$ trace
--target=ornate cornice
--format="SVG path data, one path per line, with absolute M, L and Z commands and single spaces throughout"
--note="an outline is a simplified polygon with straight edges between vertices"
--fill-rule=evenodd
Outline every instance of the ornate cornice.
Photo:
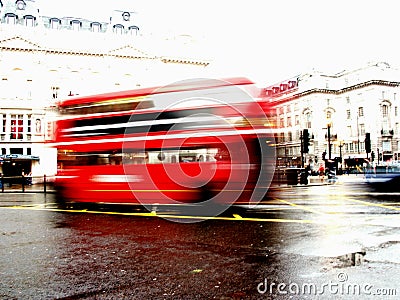
M 211 63 L 209 61 L 175 57 L 171 57 L 148 55 L 143 51 L 129 45 L 126 45 L 115 49 L 102 52 L 98 51 L 75 50 L 56 48 L 45 48 L 37 44 L 18 36 L 14 36 L 0 41 L 0 51 L 25 52 L 39 53 L 57 55 L 85 56 L 96 57 L 110 57 L 126 59 L 153 60 L 159 60 L 164 63 L 188 64 L 202 66 L 207 66 Z M 14 41 L 23 42 L 25 45 L 9 45 Z M 8 45 L 3 45 L 5 43 Z
M 160 60 L 164 63 L 177 63 L 186 64 L 199 65 L 208 66 L 210 62 L 204 61 L 197 60 L 199 61 L 187 59 L 171 58 L 161 57 Z
M 278 104 L 285 102 L 291 101 L 299 98 L 313 94 L 317 94 L 321 93 L 324 94 L 337 95 L 362 88 L 369 86 L 376 85 L 395 87 L 400 86 L 400 82 L 395 81 L 377 80 L 370 80 L 365 82 L 364 82 L 347 87 L 335 90 L 331 89 L 324 89 L 316 88 L 305 91 L 290 95 L 284 98 L 276 99 L 271 98 L 267 100 L 271 103 Z

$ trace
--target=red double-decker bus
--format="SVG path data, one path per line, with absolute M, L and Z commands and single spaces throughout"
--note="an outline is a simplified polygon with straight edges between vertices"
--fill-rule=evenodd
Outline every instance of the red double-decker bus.
M 255 85 L 246 78 L 220 80 L 208 79 L 184 81 L 161 87 L 148 88 L 80 97 L 69 98 L 59 104 L 60 116 L 56 123 L 56 136 L 54 144 L 58 150 L 58 175 L 55 183 L 61 198 L 69 202 L 108 203 L 112 204 L 173 205 L 206 203 L 211 204 L 258 203 L 266 193 L 275 169 L 275 143 L 267 116 L 267 108 L 254 97 Z

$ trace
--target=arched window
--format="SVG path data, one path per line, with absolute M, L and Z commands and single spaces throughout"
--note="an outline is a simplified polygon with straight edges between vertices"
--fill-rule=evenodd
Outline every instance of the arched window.
M 73 20 L 70 22 L 71 28 L 71 29 L 75 31 L 79 31 L 82 25 L 81 21 L 77 20 Z
M 25 16 L 24 17 L 24 22 L 25 26 L 29 27 L 33 27 L 35 24 L 35 20 L 37 19 L 33 16 L 31 15 L 27 15 Z
M 92 33 L 93 32 L 100 32 L 101 30 L 101 23 L 97 22 L 92 22 L 90 25 Z
M 139 27 L 135 26 L 131 26 L 127 28 L 129 29 L 128 30 L 130 34 L 135 36 L 138 35 L 139 29 Z
M 122 34 L 124 31 L 124 26 L 121 24 L 115 24 L 113 27 L 113 29 L 114 33 L 118 34 Z
M 311 111 L 307 110 L 303 112 L 304 122 L 304 128 L 311 129 L 312 123 L 312 115 Z
M 382 107 L 382 116 L 383 118 L 387 118 L 389 114 L 389 106 L 387 104 L 383 104 Z
M 16 24 L 18 17 L 16 14 L 12 13 L 6 13 L 5 16 L 5 22 L 6 24 L 10 24 L 12 25 Z
M 18 10 L 24 10 L 26 6 L 26 3 L 22 0 L 17 0 L 16 3 L 15 3 Z
M 52 18 L 49 20 L 50 26 L 53 29 L 59 29 L 59 28 L 61 24 L 61 20 L 57 18 Z
M 123 12 L 122 15 L 123 20 L 125 21 L 129 21 L 130 19 L 130 13 L 128 12 Z

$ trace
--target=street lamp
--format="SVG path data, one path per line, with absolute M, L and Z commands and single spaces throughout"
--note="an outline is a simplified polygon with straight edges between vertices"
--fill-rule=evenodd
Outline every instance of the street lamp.
M 331 160 L 332 153 L 331 136 L 332 118 L 332 112 L 327 107 L 326 116 L 326 120 L 327 128 L 323 128 L 323 129 L 327 129 L 328 149 L 328 159 Z
M 331 160 L 331 122 L 328 122 L 327 126 L 327 130 L 328 144 L 328 159 Z
M 339 143 L 339 147 L 340 161 L 342 164 L 342 148 L 344 145 L 343 146 L 343 141 L 340 141 Z
M 360 154 L 360 140 L 359 135 L 360 137 L 359 130 L 359 109 L 357 112 L 357 146 L 358 154 Z
M 340 168 L 342 174 L 342 168 L 343 162 L 342 153 L 343 141 L 339 141 L 339 146 L 340 162 Z

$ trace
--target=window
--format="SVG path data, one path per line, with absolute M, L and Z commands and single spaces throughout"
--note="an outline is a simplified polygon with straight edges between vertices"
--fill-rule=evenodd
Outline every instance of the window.
M 136 36 L 138 34 L 139 30 L 140 29 L 136 26 L 130 26 L 128 29 L 130 34 Z
M 25 26 L 30 27 L 34 27 L 35 23 L 35 17 L 31 15 L 27 15 L 25 16 L 24 17 L 24 22 Z
M 27 132 L 28 134 L 32 133 L 32 124 L 31 115 L 28 115 L 27 126 Z
M 124 26 L 121 24 L 117 24 L 115 25 L 114 25 L 113 29 L 114 33 L 119 34 L 123 34 L 124 30 Z
M 130 19 L 130 13 L 128 12 L 123 12 L 122 17 L 124 21 L 129 21 Z
M 59 87 L 51 87 L 52 93 L 52 97 L 53 99 L 57 99 L 58 97 L 58 95 Z
M 18 10 L 24 10 L 26 6 L 26 3 L 22 0 L 17 0 L 16 2 L 16 6 Z
M 19 140 L 23 139 L 23 115 L 11 115 L 11 132 L 10 139 L 14 140 L 17 139 Z
M 305 115 L 305 121 L 306 119 L 305 126 L 308 130 L 309 129 L 311 128 L 311 113 L 309 112 L 308 111 Z
M 359 147 L 361 152 L 364 152 L 365 150 L 365 142 L 361 142 L 360 140 Z
M 351 126 L 347 126 L 347 136 L 351 137 L 352 135 L 352 127 Z
M 290 127 L 292 126 L 292 122 L 291 117 L 288 117 L 287 120 L 287 126 Z
M 23 148 L 10 148 L 10 154 L 18 154 L 23 155 Z
M 382 116 L 383 118 L 387 118 L 388 116 L 388 112 L 389 108 L 388 110 L 388 105 L 384 104 L 383 106 L 382 104 Z
M 75 31 L 79 31 L 81 27 L 82 24 L 81 23 L 79 20 L 73 20 L 69 23 L 71 24 L 71 29 Z
M 97 22 L 92 22 L 90 26 L 91 26 L 91 31 L 94 32 L 101 32 L 101 24 Z
M 6 129 L 6 116 L 1 114 L 0 113 L 0 118 L 2 126 L 0 127 L 0 131 L 1 133 L 5 133 Z
M 358 116 L 362 117 L 363 115 L 364 117 L 363 107 L 359 107 L 358 110 Z
M 218 148 L 199 148 L 175 150 L 164 150 L 156 149 L 148 151 L 136 151 L 133 149 L 127 149 L 127 151 L 123 153 L 116 151 L 108 152 L 110 151 L 87 153 L 80 153 L 70 152 L 64 155 L 69 158 L 64 161 L 64 165 L 68 165 L 70 166 L 82 164 L 89 165 L 110 165 L 133 164 L 152 164 L 187 163 L 215 162 L 218 161 L 230 161 L 230 155 L 225 147 L 220 147 Z
M 49 22 L 50 22 L 50 27 L 53 29 L 59 29 L 59 28 L 61 24 L 61 20 L 57 18 L 51 18 Z
M 279 124 L 280 128 L 284 128 L 285 127 L 284 122 L 284 118 L 280 118 L 280 123 Z
M 17 18 L 18 18 L 17 15 L 16 15 L 12 13 L 8 13 L 6 14 L 5 15 L 5 23 L 8 24 L 12 25 L 16 24 Z
M 6 126 L 7 122 L 6 119 L 6 115 L 0 115 L 1 117 L 1 139 L 2 141 L 6 140 Z
M 363 124 L 358 125 L 360 126 L 359 129 L 360 129 L 360 133 L 362 136 L 365 135 L 365 125 Z

